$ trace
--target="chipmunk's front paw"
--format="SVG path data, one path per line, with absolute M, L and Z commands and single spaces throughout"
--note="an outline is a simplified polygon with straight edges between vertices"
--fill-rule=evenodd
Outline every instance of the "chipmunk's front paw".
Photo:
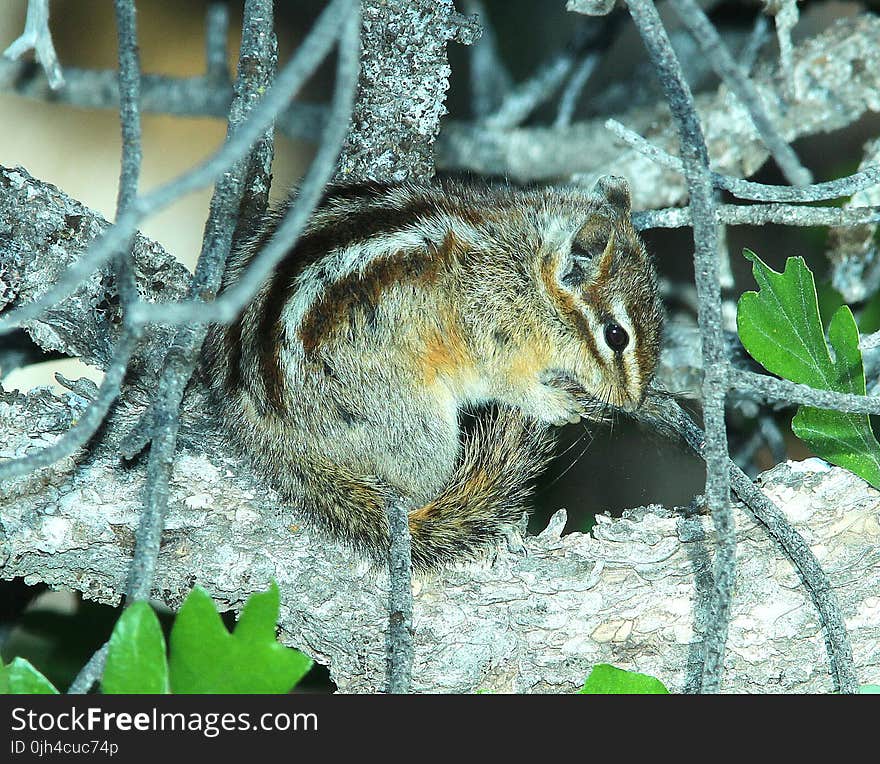
M 550 423 L 556 427 L 561 427 L 568 424 L 576 424 L 581 421 L 582 415 L 580 411 L 572 411 L 567 414 L 561 415 Z
M 580 421 L 584 412 L 584 407 L 572 392 L 571 385 L 567 379 L 548 370 L 541 378 L 541 382 L 544 387 L 544 420 L 557 427 L 563 426 L 567 424 L 575 424 Z

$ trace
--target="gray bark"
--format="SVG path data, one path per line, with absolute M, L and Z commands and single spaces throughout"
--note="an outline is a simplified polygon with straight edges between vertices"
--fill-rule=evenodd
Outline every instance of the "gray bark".
M 465 565 L 414 581 L 415 691 L 573 692 L 596 663 L 605 662 L 657 676 L 674 692 L 692 687 L 698 665 L 700 631 L 711 578 L 712 525 L 709 517 L 656 506 L 632 510 L 619 520 L 601 515 L 592 535 L 573 533 L 560 537 L 565 515 L 556 516 L 542 536 L 527 538 L 525 558 L 500 549 L 494 561 Z M 172 473 L 169 509 L 153 596 L 176 608 L 194 584 L 205 586 L 222 608 L 236 608 L 274 577 L 282 592 L 281 637 L 329 666 L 333 680 L 343 692 L 380 691 L 384 688 L 388 590 L 387 574 L 356 560 L 345 548 L 304 528 L 295 509 L 286 507 L 239 462 L 205 423 L 198 390 L 189 396 L 181 432 L 182 447 Z M 124 587 L 142 501 L 143 465 L 121 466 L 112 434 L 95 450 L 15 481 L 0 489 L 0 576 L 79 591 L 98 602 L 118 603 Z M 760 527 L 736 505 L 739 580 L 734 597 L 722 690 L 730 692 L 827 692 L 832 689 L 821 625 L 794 569 Z M 861 683 L 880 683 L 880 494 L 847 471 L 810 460 L 780 465 L 762 476 L 762 486 L 810 543 L 835 586 L 851 635 L 857 673 Z M 44 389 L 27 395 L 0 393 L 0 457 L 16 456 L 55 439 L 85 403 L 72 392 L 59 401 Z M 116 426 L 132 421 L 136 408 L 117 411 Z
M 573 180 L 589 188 L 603 174 L 625 175 L 630 181 L 634 208 L 643 209 L 681 204 L 687 193 L 683 176 L 656 164 L 636 150 L 626 147 L 604 126 L 609 114 L 559 127 L 544 126 L 498 129 L 470 123 L 446 122 L 436 145 L 438 169 L 505 175 L 521 182 Z M 778 91 L 778 72 L 770 63 L 760 67 L 753 82 L 776 127 L 786 140 L 840 129 L 855 122 L 868 111 L 880 112 L 880 18 L 868 14 L 841 20 L 822 33 L 800 44 L 794 52 L 794 94 L 784 102 Z M 750 177 L 770 156 L 745 108 L 724 85 L 715 92 L 697 95 L 695 99 L 714 170 L 739 177 Z M 678 154 L 678 137 L 665 102 L 631 109 L 614 117 L 670 153 Z
M 394 13 L 389 13 L 385 3 L 369 0 L 363 3 L 362 48 L 371 53 L 363 58 L 357 100 L 337 179 L 372 180 L 387 182 L 428 179 L 434 175 L 433 145 L 440 126 L 440 118 L 446 111 L 444 103 L 451 71 L 446 61 L 446 42 L 451 39 L 464 43 L 473 42 L 480 34 L 475 20 L 465 18 L 456 12 L 451 0 L 420 0 L 408 3 L 397 3 Z
M 575 533 L 560 537 L 561 517 L 540 537 L 527 539 L 527 558 L 499 551 L 494 563 L 466 565 L 415 581 L 415 689 L 426 691 L 571 691 L 582 681 L 594 663 L 606 662 L 656 675 L 675 691 L 693 686 L 704 597 L 710 586 L 711 524 L 706 516 L 686 518 L 681 511 L 653 507 L 634 510 L 622 519 L 602 518 L 592 536 Z M 302 525 L 295 507 L 286 507 L 230 451 L 207 418 L 203 391 L 196 380 L 184 401 L 179 454 L 172 474 L 169 512 L 154 595 L 174 607 L 196 582 L 206 587 L 223 608 L 236 608 L 274 576 L 284 595 L 281 626 L 283 639 L 328 664 L 341 691 L 378 691 L 384 684 L 388 589 L 386 572 L 369 568 L 332 540 L 315 535 Z M 116 444 L 141 413 L 143 395 L 129 389 L 98 442 L 90 450 L 0 487 L 0 576 L 77 590 L 101 602 L 118 603 L 124 586 L 143 497 L 144 463 L 122 464 Z M 790 564 L 753 520 L 736 510 L 740 581 L 734 600 L 724 691 L 827 691 L 831 685 L 818 617 Z M 880 682 L 880 656 L 874 647 L 880 637 L 879 493 L 845 471 L 813 461 L 781 466 L 764 476 L 764 487 L 808 540 L 836 585 L 850 627 L 861 682 Z M 0 232 L 16 232 L 25 274 L 44 273 L 58 257 L 49 239 L 60 236 L 71 259 L 107 224 L 90 211 L 18 169 L 0 172 L 0 186 L 19 200 L 40 200 L 41 213 L 33 217 L 22 203 L 0 206 Z M 82 384 L 77 392 L 56 398 L 47 390 L 0 394 L 0 458 L 16 457 L 54 441 L 84 408 L 90 389 Z M 148 295 L 162 273 L 162 294 L 178 294 L 188 275 L 157 245 L 138 236 L 135 248 L 139 289 Z M 102 294 L 96 286 L 71 296 L 53 315 L 53 324 L 101 333 L 107 318 L 93 307 Z M 34 338 L 71 353 L 78 349 L 78 335 L 35 331 Z M 75 231 L 66 232 L 65 222 L 70 214 L 79 216 Z

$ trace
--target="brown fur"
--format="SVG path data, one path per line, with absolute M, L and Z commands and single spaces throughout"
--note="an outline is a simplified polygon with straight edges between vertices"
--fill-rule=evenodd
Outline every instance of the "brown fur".
M 304 511 L 317 525 L 361 551 L 381 558 L 388 546 L 386 511 L 391 501 L 409 504 L 415 566 L 419 569 L 484 554 L 513 532 L 528 508 L 531 481 L 549 460 L 552 443 L 548 428 L 580 414 L 601 419 L 605 400 L 619 406 L 637 406 L 656 367 L 662 318 L 653 266 L 629 220 L 628 191 L 620 179 L 601 182 L 596 192 L 496 189 L 456 184 L 348 187 L 329 190 L 306 230 L 234 325 L 211 329 L 203 363 L 231 439 L 292 505 Z M 269 214 L 261 234 L 233 254 L 224 283 L 234 282 L 278 225 L 283 210 Z M 611 351 L 602 336 L 609 321 L 622 322 L 633 339 L 623 351 Z M 476 425 L 465 434 L 458 423 L 463 410 L 477 415 Z

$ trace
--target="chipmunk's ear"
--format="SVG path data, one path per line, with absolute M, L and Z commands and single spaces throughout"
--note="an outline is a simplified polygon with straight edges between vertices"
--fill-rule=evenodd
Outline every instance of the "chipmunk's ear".
M 592 193 L 609 206 L 614 209 L 617 214 L 629 215 L 631 211 L 631 201 L 629 185 L 626 179 L 620 176 L 606 175 L 599 178 L 593 188 Z
M 624 177 L 607 175 L 599 178 L 591 191 L 592 209 L 582 227 L 573 240 L 569 251 L 564 253 L 560 263 L 560 275 L 562 283 L 571 287 L 597 281 L 612 275 L 615 271 L 616 241 L 615 225 L 617 220 L 630 217 L 631 205 L 629 186 Z

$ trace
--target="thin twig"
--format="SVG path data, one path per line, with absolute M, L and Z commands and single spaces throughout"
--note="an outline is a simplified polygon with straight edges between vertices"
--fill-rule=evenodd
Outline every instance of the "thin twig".
M 752 30 L 746 43 L 741 52 L 739 64 L 744 74 L 748 76 L 754 67 L 761 50 L 766 43 L 769 36 L 769 22 L 766 15 L 762 13 L 758 13 Z
M 158 404 L 153 408 L 152 417 L 151 446 L 147 468 L 146 498 L 135 537 L 135 549 L 125 590 L 127 603 L 148 600 L 151 594 L 167 506 L 171 468 L 173 464 L 179 426 L 178 410 L 180 399 L 175 396 L 180 377 L 166 371 L 160 379 L 157 397 Z
M 780 73 L 782 74 L 784 90 L 789 97 L 794 96 L 794 67 L 793 63 L 794 49 L 791 38 L 791 32 L 799 20 L 799 11 L 797 7 L 797 0 L 765 0 L 768 7 L 774 13 L 774 17 L 780 56 Z
M 484 118 L 497 108 L 509 93 L 512 85 L 511 76 L 502 61 L 498 52 L 494 27 L 489 18 L 482 0 L 466 0 L 463 5 L 464 12 L 478 16 L 482 29 L 479 40 L 471 46 L 469 55 L 472 113 L 475 120 Z
M 0 59 L 0 92 L 10 92 L 28 98 L 92 109 L 117 109 L 119 104 L 116 71 L 84 69 L 65 67 L 65 87 L 59 91 L 51 91 L 46 81 L 25 65 Z M 228 72 L 222 82 L 217 82 L 209 76 L 179 77 L 155 74 L 143 74 L 141 80 L 141 107 L 143 112 L 184 116 L 211 116 L 226 119 L 233 94 Z M 298 101 L 283 108 L 277 116 L 278 127 L 287 137 L 317 142 L 327 121 L 328 105 Z
M 268 206 L 272 174 L 271 170 L 274 153 L 274 124 L 270 124 L 251 150 L 247 158 L 243 195 L 241 199 L 232 240 L 233 244 L 248 238 L 255 232 L 263 219 Z M 275 78 L 277 66 L 277 40 L 273 28 L 258 33 L 242 47 L 250 51 L 239 61 L 239 69 L 248 68 L 250 72 L 248 89 L 239 93 L 230 110 L 230 115 L 233 124 L 237 124 L 258 101 L 264 89 L 269 88 Z M 222 274 L 222 269 L 215 274 L 218 281 Z M 265 11 L 271 14 L 271 3 Z M 253 34 L 253 30 L 245 30 L 249 34 Z
M 342 30 L 346 37 L 341 41 L 337 75 L 340 85 L 335 91 L 331 117 L 324 139 L 296 195 L 295 203 L 291 205 L 271 238 L 237 281 L 211 303 L 184 302 L 173 304 L 142 304 L 135 319 L 140 322 L 156 321 L 171 324 L 206 323 L 210 322 L 229 323 L 235 319 L 279 261 L 294 245 L 319 201 L 324 188 L 331 177 L 348 128 L 348 120 L 354 100 L 358 71 L 358 57 L 351 52 L 352 45 L 359 49 L 359 37 L 352 21 Z
M 24 31 L 4 52 L 5 57 L 12 60 L 16 60 L 29 50 L 34 50 L 36 59 L 45 73 L 48 84 L 52 90 L 58 90 L 64 86 L 65 82 L 54 46 L 49 26 L 49 0 L 28 0 L 28 5 Z
M 118 43 L 120 107 L 119 113 L 122 151 L 120 177 L 117 198 L 116 219 L 132 206 L 137 196 L 142 156 L 140 107 L 140 74 L 141 70 L 138 50 L 134 0 L 114 0 Z M 139 300 L 131 258 L 132 235 L 125 244 L 115 260 L 114 269 L 123 315 L 127 319 L 128 310 Z
M 559 55 L 548 62 L 526 81 L 514 87 L 497 110 L 485 119 L 486 126 L 495 129 L 508 129 L 523 123 L 539 105 L 553 96 L 572 69 L 574 61 L 570 55 Z
M 167 506 L 170 471 L 173 463 L 179 425 L 179 407 L 186 387 L 193 372 L 206 332 L 206 326 L 184 326 L 178 331 L 165 358 L 157 396 L 146 417 L 151 427 L 147 438 L 152 444 L 148 461 L 147 499 L 136 536 L 134 559 L 126 590 L 130 601 L 149 599 Z M 213 299 L 219 287 L 235 229 L 244 192 L 249 163 L 248 157 L 242 157 L 235 162 L 216 184 L 204 233 L 202 248 L 188 292 L 189 298 L 200 301 Z M 274 42 L 272 0 L 246 0 L 235 98 L 230 110 L 226 141 L 231 140 L 252 111 L 260 93 L 267 87 L 274 72 L 276 51 Z M 251 151 L 261 151 L 262 141 Z
M 707 501 L 715 524 L 718 540 L 715 567 L 715 580 L 710 618 L 705 630 L 702 691 L 719 692 L 735 571 L 735 536 L 732 513 L 729 503 L 729 479 L 724 404 L 726 387 L 719 275 L 716 212 L 706 146 L 691 94 L 658 13 L 651 0 L 629 0 L 628 8 L 655 68 L 679 133 L 681 154 L 690 197 L 694 231 L 696 284 L 699 303 L 699 323 L 702 341 L 703 384 L 702 396 L 706 429 Z
M 104 643 L 92 656 L 86 664 L 77 675 L 67 690 L 67 694 L 87 694 L 92 688 L 102 677 L 107 657 L 109 647 L 109 643 Z
M 414 653 L 412 619 L 413 611 L 412 586 L 411 537 L 408 522 L 408 507 L 404 501 L 389 501 L 388 512 L 390 538 L 389 559 L 389 578 L 390 582 L 389 605 L 389 624 L 387 642 L 387 693 L 406 693 L 410 691 Z
M 228 1 L 222 0 L 219 2 L 213 1 L 209 3 L 206 14 L 205 39 L 206 67 L 206 78 L 216 85 L 224 87 L 229 87 L 228 46 L 229 11 Z
M 596 25 L 592 26 L 582 23 L 577 28 L 572 41 L 563 52 L 555 54 L 537 68 L 534 74 L 511 89 L 507 94 L 498 109 L 483 120 L 483 124 L 490 129 L 510 129 L 522 123 L 533 113 L 536 108 L 553 96 L 586 52 L 598 46 L 604 47 L 609 43 L 610 27 Z M 606 33 L 603 39 L 603 29 Z
M 839 411 L 854 414 L 863 414 L 880 415 L 880 397 L 842 393 L 814 388 L 810 386 L 749 371 L 737 369 L 730 369 L 728 379 L 731 387 L 748 396 L 758 400 L 795 405 L 804 405 L 816 408 Z
M 130 207 L 136 198 L 142 158 L 140 108 L 140 68 L 134 0 L 114 0 L 118 43 L 120 108 L 119 114 L 122 136 L 122 151 L 121 170 L 117 201 L 117 214 Z
M 880 209 L 870 207 L 858 208 L 814 207 L 779 204 L 756 204 L 752 205 L 722 205 L 716 208 L 715 217 L 718 222 L 730 225 L 757 225 L 773 224 L 793 226 L 847 226 L 880 222 Z M 655 228 L 679 228 L 693 225 L 691 207 L 686 207 L 634 212 L 632 216 L 633 224 L 639 231 Z
M 583 57 L 573 73 L 561 94 L 556 118 L 554 122 L 554 127 L 564 127 L 570 124 L 578 101 L 585 85 L 599 61 L 599 55 L 591 52 Z
M 681 20 L 691 33 L 715 71 L 734 93 L 750 114 L 752 121 L 762 140 L 788 180 L 795 185 L 805 185 L 812 182 L 811 174 L 801 163 L 794 151 L 779 133 L 767 113 L 756 89 L 732 56 L 713 25 L 695 0 L 671 0 L 672 5 Z
M 849 176 L 830 181 L 798 187 L 764 184 L 724 175 L 713 171 L 711 175 L 714 186 L 729 192 L 738 198 L 746 200 L 769 202 L 792 202 L 809 203 L 845 197 L 880 184 L 880 165 L 863 168 Z M 683 174 L 683 167 L 680 160 L 626 127 L 616 120 L 610 119 L 605 122 L 606 127 L 622 140 L 659 165 Z
M 36 318 L 72 293 L 84 279 L 109 259 L 133 233 L 140 220 L 165 208 L 180 198 L 213 182 L 246 153 L 320 64 L 337 38 L 339 19 L 345 16 L 353 0 L 333 0 L 322 13 L 294 56 L 279 74 L 274 85 L 253 109 L 248 120 L 210 157 L 171 181 L 136 199 L 128 210 L 92 244 L 66 272 L 64 277 L 37 299 L 8 313 L 0 323 L 0 335 L 7 333 Z

